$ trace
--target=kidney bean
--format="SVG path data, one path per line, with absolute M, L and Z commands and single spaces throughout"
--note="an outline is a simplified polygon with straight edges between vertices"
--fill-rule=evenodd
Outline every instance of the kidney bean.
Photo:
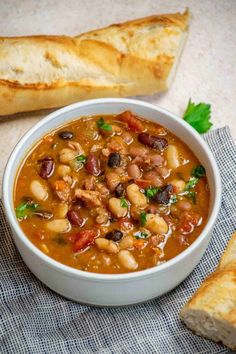
M 159 204 L 168 204 L 170 200 L 171 194 L 173 190 L 173 188 L 171 184 L 168 184 L 168 185 L 161 190 L 162 191 L 157 192 L 153 198 L 152 199 Z
M 88 172 L 94 176 L 98 176 L 101 172 L 100 165 L 100 161 L 97 156 L 93 154 L 89 154 L 87 157 L 87 160 L 85 166 Z
M 115 196 L 117 197 L 121 197 L 122 196 L 124 192 L 124 188 L 122 184 L 123 183 L 119 183 L 116 188 L 115 191 Z
M 143 174 L 143 179 L 147 180 L 148 182 L 149 180 L 149 185 L 157 187 L 161 187 L 163 184 L 162 178 L 160 177 L 156 171 L 148 171 Z
M 74 136 L 74 134 L 72 132 L 68 131 L 62 131 L 58 133 L 59 138 L 63 139 L 64 140 L 69 140 L 73 138 Z
M 116 168 L 120 166 L 121 161 L 121 157 L 119 153 L 118 152 L 114 152 L 109 155 L 108 162 L 108 166 L 111 168 Z
M 153 135 L 151 135 L 147 133 L 140 133 L 138 136 L 138 140 L 143 144 L 149 147 L 154 149 L 161 150 L 165 149 L 168 145 L 168 143 L 166 139 L 165 138 L 161 138 Z
M 84 218 L 80 217 L 78 213 L 74 210 L 69 210 L 67 213 L 67 217 L 71 224 L 75 226 L 80 226 L 80 227 L 84 225 L 84 220 L 85 222 Z
M 55 167 L 54 159 L 52 157 L 48 156 L 46 156 L 46 157 L 38 161 L 41 165 L 39 173 L 40 177 L 44 179 L 47 179 L 51 177 L 54 171 Z
M 114 230 L 112 231 L 107 233 L 105 236 L 106 239 L 111 240 L 115 242 L 116 242 L 120 241 L 123 236 L 123 233 L 119 230 Z

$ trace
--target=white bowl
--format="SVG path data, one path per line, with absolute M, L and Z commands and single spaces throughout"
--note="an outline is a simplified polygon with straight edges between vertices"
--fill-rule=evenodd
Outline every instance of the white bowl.
M 12 231 L 14 241 L 24 261 L 31 271 L 45 284 L 56 292 L 70 299 L 86 304 L 102 306 L 118 306 L 139 303 L 159 296 L 171 290 L 186 278 L 199 262 L 209 242 L 212 230 L 219 211 L 221 198 L 221 185 L 219 172 L 213 156 L 207 145 L 193 128 L 177 116 L 161 108 L 148 103 L 136 100 L 107 98 L 109 99 L 100 99 L 90 100 L 74 104 L 53 112 L 27 132 L 13 150 L 6 167 L 3 182 L 3 199 L 7 218 Z M 157 122 L 166 127 L 187 144 L 205 167 L 210 188 L 210 209 L 208 221 L 203 231 L 190 247 L 174 258 L 156 267 L 132 273 L 113 275 L 91 273 L 78 270 L 62 264 L 49 257 L 42 252 L 29 240 L 20 227 L 15 215 L 13 200 L 13 192 L 16 173 L 28 151 L 46 134 L 58 127 L 81 116 L 104 114 L 116 114 L 126 110 L 130 110 L 151 121 Z

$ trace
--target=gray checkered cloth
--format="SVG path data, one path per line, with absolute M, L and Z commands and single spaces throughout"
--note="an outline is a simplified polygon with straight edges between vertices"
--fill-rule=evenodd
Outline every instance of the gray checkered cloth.
M 226 353 L 228 349 L 192 334 L 179 320 L 179 311 L 209 273 L 213 271 L 236 225 L 236 148 L 233 142 L 228 127 L 212 131 L 204 137 L 214 154 L 220 168 L 223 185 L 223 198 L 221 211 L 209 246 L 200 263 L 186 280 L 175 289 L 162 297 L 140 305 L 120 308 L 98 308 L 85 306 L 65 299 L 47 288 L 28 270 L 15 247 L 1 207 L 0 214 L 0 233 L 1 237 L 0 260 L 0 301 L 0 353 L 24 353 L 80 353 L 84 354 L 89 353 L 117 354 L 160 353 L 166 354 L 175 353 Z

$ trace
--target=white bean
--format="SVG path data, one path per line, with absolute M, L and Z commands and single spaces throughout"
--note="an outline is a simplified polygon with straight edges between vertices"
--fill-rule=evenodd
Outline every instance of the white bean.
M 147 200 L 145 195 L 144 194 L 140 192 L 139 188 L 135 183 L 128 185 L 126 189 L 127 194 L 129 201 L 133 204 L 137 206 L 143 207 L 147 204 Z
M 48 198 L 48 194 L 46 186 L 42 184 L 42 183 L 37 180 L 33 180 L 30 185 L 30 189 L 32 193 L 37 200 L 42 201 L 46 200 Z
M 172 180 L 170 183 L 173 187 L 174 189 L 174 193 L 178 193 L 176 194 L 183 192 L 185 189 L 186 184 L 184 180 L 179 179 L 179 180 L 177 179 Z
M 65 165 L 59 165 L 57 169 L 57 172 L 60 177 L 64 177 L 70 174 L 71 170 L 71 168 L 69 166 Z
M 119 249 L 115 242 L 112 242 L 114 241 L 103 238 L 97 238 L 95 241 L 95 242 L 97 246 L 100 250 L 103 250 L 109 253 L 118 253 Z
M 138 266 L 138 264 L 135 259 L 133 255 L 127 250 L 121 250 L 118 254 L 118 258 L 122 266 L 126 268 L 127 269 L 131 270 L 135 270 Z
M 59 233 L 65 233 L 69 231 L 70 231 L 71 227 L 70 222 L 66 219 L 55 219 L 53 220 L 48 222 L 47 225 L 48 230 Z
M 165 152 L 166 156 L 167 162 L 168 167 L 172 169 L 175 169 L 180 165 L 179 160 L 178 151 L 175 145 L 169 145 L 166 150 Z
M 72 160 L 77 156 L 77 152 L 68 148 L 63 148 L 60 153 L 59 156 L 60 162 L 64 164 L 66 164 L 70 162 Z
M 112 197 L 109 201 L 109 209 L 115 217 L 120 218 L 126 216 L 127 212 L 127 207 L 122 207 L 121 204 L 121 200 L 118 198 Z
M 161 217 L 155 214 L 147 214 L 146 217 L 146 223 L 145 227 L 150 231 L 156 234 L 166 234 L 168 231 L 168 225 L 165 220 Z

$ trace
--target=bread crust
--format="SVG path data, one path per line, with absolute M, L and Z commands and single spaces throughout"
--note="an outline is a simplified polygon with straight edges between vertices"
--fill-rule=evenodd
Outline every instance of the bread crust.
M 62 106 L 81 100 L 100 97 L 122 97 L 135 95 L 150 94 L 164 90 L 168 88 L 184 42 L 188 25 L 189 13 L 187 9 L 184 13 L 157 15 L 113 25 L 97 30 L 84 33 L 75 37 L 61 36 L 42 36 L 0 37 L 0 115 L 6 115 L 25 111 L 29 111 Z
M 184 321 L 187 326 L 197 334 L 217 342 L 221 342 L 233 350 L 236 350 L 236 231 L 232 236 L 215 272 L 208 277 L 180 312 L 180 318 Z

